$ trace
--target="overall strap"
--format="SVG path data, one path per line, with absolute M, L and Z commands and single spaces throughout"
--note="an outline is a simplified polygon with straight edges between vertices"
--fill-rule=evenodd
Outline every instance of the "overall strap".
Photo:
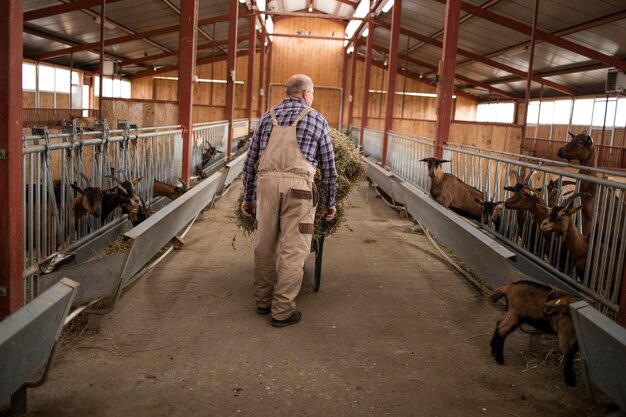
M 295 127 L 309 112 L 313 110 L 311 107 L 308 107 L 302 111 L 291 126 L 291 127 Z
M 274 126 L 278 126 L 278 124 L 274 110 L 274 108 L 273 107 L 270 111 L 270 112 L 272 123 Z

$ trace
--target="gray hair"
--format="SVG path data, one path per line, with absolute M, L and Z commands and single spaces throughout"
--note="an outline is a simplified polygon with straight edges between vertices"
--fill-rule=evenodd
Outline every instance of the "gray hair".
M 298 74 L 289 78 L 285 86 L 285 92 L 286 96 L 290 96 L 301 93 L 303 90 L 312 91 L 313 89 L 313 83 L 310 77 L 306 75 L 302 74 Z

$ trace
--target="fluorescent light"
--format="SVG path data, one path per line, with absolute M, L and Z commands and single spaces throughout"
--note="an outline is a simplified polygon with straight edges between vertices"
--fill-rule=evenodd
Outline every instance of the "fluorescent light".
M 264 11 L 265 9 L 266 4 L 266 0 L 257 0 L 256 3 L 258 10 Z
M 354 52 L 354 46 L 350 46 L 347 50 L 347 53 L 350 54 Z
M 345 33 L 346 38 L 351 39 L 356 31 L 360 25 L 360 21 L 355 20 L 351 20 L 346 27 L 346 35 Z
M 265 22 L 266 31 L 268 35 L 269 40 L 271 41 L 272 39 L 271 35 L 273 34 L 273 21 L 271 16 L 268 16 L 266 21 Z
M 246 0 L 239 0 L 240 4 L 241 2 L 242 4 L 246 2 Z
M 196 78 L 193 80 L 194 82 L 207 83 L 226 84 L 228 80 L 210 79 L 206 79 Z M 156 76 L 158 77 L 153 77 L 154 79 L 165 80 L 178 81 L 178 77 L 164 76 Z M 244 82 L 242 81 L 236 81 L 233 83 L 238 84 L 244 84 Z
M 369 29 L 367 26 L 362 32 L 362 34 L 361 32 L 362 37 L 367 37 L 369 33 Z
M 361 0 L 355 10 L 353 17 L 356 18 L 363 18 L 367 16 L 369 12 L 370 4 L 370 0 Z M 351 20 L 346 27 L 346 38 L 350 39 L 354 34 L 360 25 L 362 23 L 358 20 Z
M 388 0 L 386 4 L 383 6 L 382 11 L 383 13 L 387 13 L 392 7 L 394 3 L 394 0 Z

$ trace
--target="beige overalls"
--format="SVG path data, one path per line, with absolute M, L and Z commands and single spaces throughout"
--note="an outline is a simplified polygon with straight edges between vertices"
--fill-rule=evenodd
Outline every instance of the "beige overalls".
M 258 307 L 272 307 L 272 317 L 277 320 L 285 320 L 295 311 L 295 299 L 299 293 L 302 284 L 304 262 L 309 253 L 314 226 L 314 219 L 317 194 L 314 184 L 315 167 L 304 157 L 296 140 L 296 125 L 312 108 L 304 109 L 291 126 L 279 126 L 272 108 L 271 113 L 273 128 L 266 148 L 258 163 L 257 198 L 258 243 L 255 249 L 254 296 Z

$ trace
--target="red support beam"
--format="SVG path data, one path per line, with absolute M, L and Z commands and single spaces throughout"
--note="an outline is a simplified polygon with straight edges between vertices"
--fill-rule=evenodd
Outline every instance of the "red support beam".
M 22 264 L 23 260 L 22 211 L 23 200 L 22 183 L 23 176 L 22 171 L 22 87 L 23 13 L 23 0 L 0 0 L 0 62 L 4 63 L 0 67 L 0 188 L 3 192 L 3 196 L 0 200 L 0 269 L 0 318 L 7 316 L 19 309 L 23 303 L 23 291 Z
M 525 72 L 510 66 L 471 52 L 461 48 L 457 48 L 457 52 L 458 54 L 469 58 L 474 61 L 477 61 L 513 74 L 520 78 L 527 78 L 528 74 Z M 546 80 L 536 75 L 532 80 L 569 95 L 575 95 L 578 93 L 573 89 L 552 81 Z M 410 30 L 401 29 L 401 33 L 412 38 L 416 39 L 428 44 L 443 48 L 443 43 L 437 40 Z M 377 23 L 386 28 L 391 30 L 391 25 L 387 22 L 381 21 L 377 18 Z
M 226 96 L 225 117 L 228 122 L 228 133 L 227 148 L 225 151 L 226 161 L 230 160 L 232 151 L 233 127 L 234 99 L 235 91 L 236 69 L 237 47 L 238 22 L 239 10 L 239 4 L 238 0 L 230 0 L 229 40 L 227 64 L 227 71 L 226 78 L 227 82 L 226 89 Z
M 536 34 L 537 38 L 556 46 L 576 53 L 586 57 L 603 63 L 609 66 L 617 68 L 626 71 L 626 62 L 614 56 L 606 55 L 595 50 L 565 39 L 550 33 L 537 29 Z M 465 2 L 462 2 L 461 6 L 463 10 L 490 21 L 507 27 L 511 29 L 525 34 L 529 36 L 532 34 L 532 27 L 502 15 L 481 8 Z M 447 3 L 446 0 L 437 0 L 441 3 Z
M 437 115 L 435 145 L 435 157 L 441 158 L 443 155 L 443 146 L 448 143 L 453 103 L 456 55 L 459 26 L 459 21 L 461 6 L 461 0 L 448 0 L 446 3 L 445 14 L 444 39 L 442 53 L 442 58 L 440 62 L 439 69 L 440 79 L 437 85 Z
M 528 68 L 528 74 L 526 82 L 525 99 L 524 103 L 525 107 L 522 129 L 521 147 L 523 150 L 527 133 L 527 115 L 531 92 L 532 78 L 534 60 L 535 44 L 538 16 L 539 4 L 539 0 L 535 0 L 535 5 L 533 17 L 533 22 L 530 45 L 530 50 Z
M 110 46 L 122 43 L 145 39 L 150 37 L 179 31 L 180 27 L 179 25 L 174 25 L 143 32 L 131 34 L 105 40 L 105 46 Z M 28 57 L 31 59 L 36 60 L 43 60 L 65 55 L 76 52 L 82 51 L 97 50 L 100 46 L 100 42 L 95 42 L 91 43 L 81 44 L 69 48 L 65 48 Z M 229 19 L 229 15 L 224 15 L 211 18 L 203 19 L 198 22 L 199 24 L 206 24 L 223 22 Z M 176 55 L 179 51 L 171 51 L 171 55 L 166 56 Z
M 342 97 L 342 101 L 340 104 L 340 112 L 341 116 L 339 122 L 339 129 L 341 130 L 343 123 L 345 107 L 346 98 L 346 88 L 347 84 L 348 74 L 347 68 L 348 68 L 349 55 L 344 51 L 343 57 L 342 70 L 342 83 L 341 87 Z
M 383 168 L 386 168 L 389 131 L 391 131 L 393 126 L 393 119 L 395 99 L 396 83 L 396 78 L 398 65 L 399 47 L 399 40 L 401 20 L 402 0 L 394 0 L 392 15 L 392 19 L 389 49 L 390 50 L 388 66 L 387 95 L 385 119 L 381 164 Z
M 364 149 L 364 130 L 367 128 L 369 101 L 369 88 L 371 72 L 370 70 L 372 61 L 374 34 L 375 27 L 370 20 L 369 29 L 366 45 L 366 53 L 364 73 L 363 92 L 362 104 L 361 123 L 359 143 L 359 148 Z
M 266 10 L 254 10 L 253 13 L 259 15 L 264 15 L 275 16 L 283 18 L 286 17 L 297 17 L 312 18 L 330 20 L 339 20 L 343 21 L 354 20 L 367 20 L 367 17 L 363 18 L 359 18 L 343 16 L 339 16 L 326 14 L 316 13 L 294 12 L 285 12 Z
M 102 113 L 103 81 L 104 76 L 103 72 L 104 66 L 104 31 L 105 15 L 106 0 L 101 0 L 100 17 L 101 15 L 100 24 L 100 38 L 99 61 L 99 67 L 98 71 L 99 75 L 99 88 L 98 111 L 98 119 L 103 120 Z
M 272 56 L 273 44 L 270 42 L 268 46 L 267 69 L 267 73 L 265 85 L 266 103 L 266 109 L 269 110 L 270 108 L 271 102 L 270 85 L 271 81 L 272 65 Z
M 178 123 L 183 127 L 183 142 L 182 171 L 181 176 L 185 184 L 189 187 L 189 181 L 191 169 L 191 146 L 193 131 L 193 79 L 195 66 L 197 35 L 198 5 L 198 0 L 183 0 L 181 4 L 180 25 L 178 83 Z
M 100 5 L 101 1 L 99 0 L 77 0 L 73 2 L 65 4 L 47 7 L 34 10 L 24 13 L 23 17 L 24 22 L 70 12 Z M 111 4 L 122 0 L 108 0 L 108 4 Z
M 351 74 L 350 88 L 349 97 L 348 120 L 347 121 L 348 125 L 351 129 L 353 122 L 353 115 L 355 92 L 356 80 L 357 49 L 358 43 L 354 42 L 355 47 L 352 53 Z
M 261 29 L 260 48 L 260 54 L 259 77 L 259 82 L 258 86 L 259 90 L 257 108 L 257 117 L 261 118 L 263 114 L 264 92 L 264 86 L 263 79 L 264 81 L 265 61 L 265 57 L 266 45 L 265 47 L 266 37 L 265 27 L 263 24 Z M 267 94 L 266 90 L 264 94 Z
M 246 110 L 249 129 L 251 125 L 252 113 L 253 91 L 254 65 L 256 48 L 256 18 L 254 15 L 250 15 L 249 20 L 249 39 L 248 62 L 247 85 L 247 97 Z

